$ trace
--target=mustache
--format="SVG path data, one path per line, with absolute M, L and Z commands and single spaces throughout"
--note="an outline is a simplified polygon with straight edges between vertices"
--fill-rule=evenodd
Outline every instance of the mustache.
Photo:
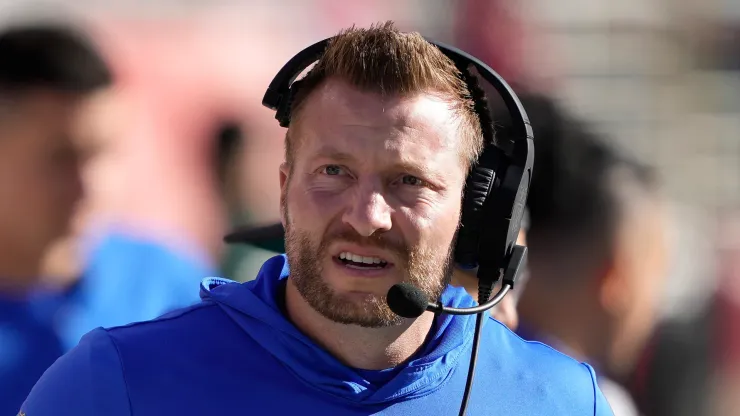
M 380 234 L 367 237 L 362 236 L 353 230 L 345 229 L 326 234 L 322 240 L 321 248 L 324 252 L 332 242 L 343 242 L 356 244 L 361 246 L 379 248 L 393 253 L 403 260 L 407 260 L 410 252 L 410 248 L 402 242 L 388 238 L 386 235 Z

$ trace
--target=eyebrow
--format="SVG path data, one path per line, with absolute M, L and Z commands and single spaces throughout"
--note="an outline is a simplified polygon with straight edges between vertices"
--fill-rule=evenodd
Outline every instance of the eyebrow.
M 430 185 L 437 186 L 446 184 L 447 182 L 443 174 L 436 173 L 428 169 L 425 165 L 421 165 L 402 160 L 393 164 L 394 168 L 408 173 L 415 176 L 419 176 L 420 178 L 431 182 Z
M 425 180 L 429 181 L 431 186 L 435 188 L 442 186 L 447 183 L 443 174 L 431 172 L 425 165 L 411 162 L 407 160 L 400 160 L 393 163 L 388 167 L 391 169 L 406 172 L 411 175 L 418 176 Z M 332 146 L 323 146 L 313 155 L 312 160 L 327 159 L 341 163 L 356 163 L 359 159 L 355 154 L 344 152 Z
M 340 162 L 353 162 L 357 160 L 357 157 L 351 153 L 343 152 L 331 146 L 323 146 L 312 156 L 311 160 L 322 159 L 329 159 Z

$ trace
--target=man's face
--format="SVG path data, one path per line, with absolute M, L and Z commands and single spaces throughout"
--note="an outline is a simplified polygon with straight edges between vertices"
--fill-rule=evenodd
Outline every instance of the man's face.
M 75 206 L 82 195 L 80 168 L 82 152 L 78 144 L 78 125 L 84 102 L 75 97 L 44 91 L 25 94 L 11 102 L 5 103 L 0 115 L 0 231 L 4 242 L 12 241 L 22 256 L 39 256 L 53 240 L 63 235 L 68 229 Z
M 448 281 L 451 270 L 451 247 L 458 224 L 466 167 L 461 158 L 458 124 L 447 103 L 433 96 L 424 94 L 406 98 L 387 97 L 361 92 L 340 80 L 328 80 L 308 97 L 291 131 L 295 145 L 292 166 L 281 166 L 283 220 L 286 230 L 286 249 L 291 269 L 291 278 L 299 292 L 314 309 L 332 321 L 369 327 L 396 325 L 402 321 L 386 305 L 385 298 L 390 286 L 402 282 L 410 282 L 420 288 L 432 299 L 437 298 Z

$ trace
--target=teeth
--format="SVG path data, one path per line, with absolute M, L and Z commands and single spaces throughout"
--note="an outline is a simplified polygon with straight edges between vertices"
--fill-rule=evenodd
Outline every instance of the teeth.
M 378 264 L 385 263 L 387 262 L 377 257 L 367 257 L 348 252 L 343 252 L 338 255 L 339 259 L 348 260 L 356 263 L 373 264 Z

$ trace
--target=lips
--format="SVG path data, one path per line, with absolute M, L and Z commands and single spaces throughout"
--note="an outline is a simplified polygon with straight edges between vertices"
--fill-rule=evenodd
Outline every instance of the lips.
M 393 258 L 389 253 L 382 249 L 376 247 L 360 245 L 349 243 L 344 243 L 336 245 L 333 257 L 334 262 L 346 269 L 351 269 L 355 272 L 371 272 L 378 273 L 393 267 Z
M 377 266 L 384 267 L 388 262 L 384 259 L 380 257 L 372 256 L 365 256 L 348 251 L 343 251 L 338 255 L 339 259 L 347 263 L 351 263 L 359 265 Z
M 349 251 L 342 251 L 337 257 L 338 261 L 346 267 L 354 269 L 365 270 L 378 270 L 388 267 L 388 263 L 384 258 L 373 256 L 365 256 Z

